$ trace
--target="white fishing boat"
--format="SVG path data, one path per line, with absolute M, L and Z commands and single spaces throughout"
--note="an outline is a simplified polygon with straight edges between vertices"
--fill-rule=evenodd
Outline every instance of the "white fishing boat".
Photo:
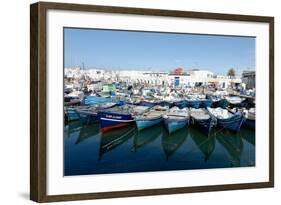
M 66 95 L 64 96 L 66 97 L 68 97 L 79 98 L 81 101 L 84 97 L 84 92 L 80 91 L 74 91 Z
M 189 124 L 189 112 L 188 108 L 179 109 L 178 107 L 173 107 L 166 113 L 168 114 L 163 115 L 164 122 L 165 126 L 170 134 L 184 127 Z
M 135 117 L 136 123 L 139 131 L 140 130 L 145 129 L 145 128 L 150 127 L 154 125 L 159 124 L 163 120 L 162 116 L 167 113 L 167 112 L 169 108 L 166 106 L 154 106 L 154 107 L 149 110 L 149 111 Z
M 205 108 L 201 108 L 197 109 L 193 108 L 190 108 L 190 118 L 193 124 L 194 125 L 200 128 L 201 131 L 208 136 L 210 134 L 211 130 L 213 127 L 215 123 L 215 121 L 214 119 Z
M 240 112 L 238 112 L 234 113 L 226 109 L 220 108 L 208 108 L 208 110 L 212 116 L 213 115 L 217 120 L 217 125 L 225 129 L 228 129 L 234 131 L 239 131 L 241 126 L 244 121 L 244 115 Z
M 231 96 L 225 98 L 230 104 L 235 105 L 240 105 L 245 99 L 245 98 L 237 96 L 232 96 L 230 97 Z

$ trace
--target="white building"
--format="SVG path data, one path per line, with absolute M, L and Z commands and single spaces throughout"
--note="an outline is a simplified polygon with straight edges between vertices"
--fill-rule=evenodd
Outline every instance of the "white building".
M 169 85 L 172 86 L 179 86 L 181 87 L 186 86 L 190 87 L 201 86 L 207 86 L 208 84 L 209 78 L 210 80 L 213 76 L 213 73 L 209 71 L 205 70 L 194 69 L 187 72 L 178 72 L 180 73 L 174 72 L 170 73 L 168 77 Z
M 168 72 L 161 72 L 143 71 L 125 70 L 123 71 L 116 71 L 116 75 L 118 80 L 126 82 L 130 84 L 136 83 L 143 84 L 158 85 L 162 85 L 167 84 L 167 80 Z
M 242 82 L 246 84 L 246 88 L 248 89 L 252 89 L 255 88 L 255 75 L 256 75 L 255 71 L 247 70 L 245 71 L 243 71 L 242 76 Z
M 150 71 L 128 70 L 124 70 L 110 71 L 98 69 L 91 69 L 83 70 L 79 68 L 75 68 L 71 69 L 66 67 L 65 72 L 65 77 L 72 78 L 81 78 L 85 79 L 85 75 L 93 81 L 114 82 L 125 82 L 130 85 L 135 84 L 142 84 L 155 86 L 168 85 L 174 87 L 184 87 L 207 86 L 213 86 L 219 88 L 225 89 L 231 87 L 237 86 L 237 85 L 242 83 L 240 76 L 232 77 L 220 75 L 214 75 L 214 73 L 207 70 L 192 69 L 185 73 L 182 68 L 178 68 L 172 72 L 156 72 Z

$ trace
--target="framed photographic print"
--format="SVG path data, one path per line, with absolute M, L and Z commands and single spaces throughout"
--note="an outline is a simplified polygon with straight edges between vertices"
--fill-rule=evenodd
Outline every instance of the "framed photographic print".
M 44 202 L 169 194 L 274 187 L 274 21 L 273 17 L 133 8 L 40 2 L 31 5 L 30 32 L 31 91 L 30 110 L 31 125 L 30 156 L 31 161 L 30 174 L 30 195 L 32 201 Z

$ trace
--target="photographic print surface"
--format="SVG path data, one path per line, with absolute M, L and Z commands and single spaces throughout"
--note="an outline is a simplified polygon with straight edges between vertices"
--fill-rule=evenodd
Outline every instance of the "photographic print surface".
M 255 166 L 255 37 L 247 36 L 232 36 L 132 31 L 74 28 L 65 28 L 64 29 L 64 176 L 157 171 L 186 170 L 197 169 L 243 167 Z

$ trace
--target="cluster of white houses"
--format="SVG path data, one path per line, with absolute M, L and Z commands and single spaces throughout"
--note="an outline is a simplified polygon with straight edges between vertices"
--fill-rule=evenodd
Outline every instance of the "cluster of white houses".
M 79 68 L 65 68 L 65 78 L 84 79 L 91 79 L 92 82 L 101 81 L 108 83 L 109 82 L 124 82 L 128 84 L 144 84 L 154 86 L 160 86 L 162 85 L 174 87 L 184 87 L 207 86 L 211 86 L 224 89 L 231 87 L 243 86 L 244 83 L 248 85 L 250 80 L 250 88 L 253 88 L 255 79 L 255 71 L 251 71 L 247 73 L 249 75 L 244 75 L 244 71 L 242 76 L 229 76 L 217 75 L 212 72 L 206 70 L 192 69 L 185 72 L 182 68 L 178 68 L 171 72 L 140 71 L 138 70 L 118 70 L 112 71 L 97 69 L 91 69 L 83 70 Z

